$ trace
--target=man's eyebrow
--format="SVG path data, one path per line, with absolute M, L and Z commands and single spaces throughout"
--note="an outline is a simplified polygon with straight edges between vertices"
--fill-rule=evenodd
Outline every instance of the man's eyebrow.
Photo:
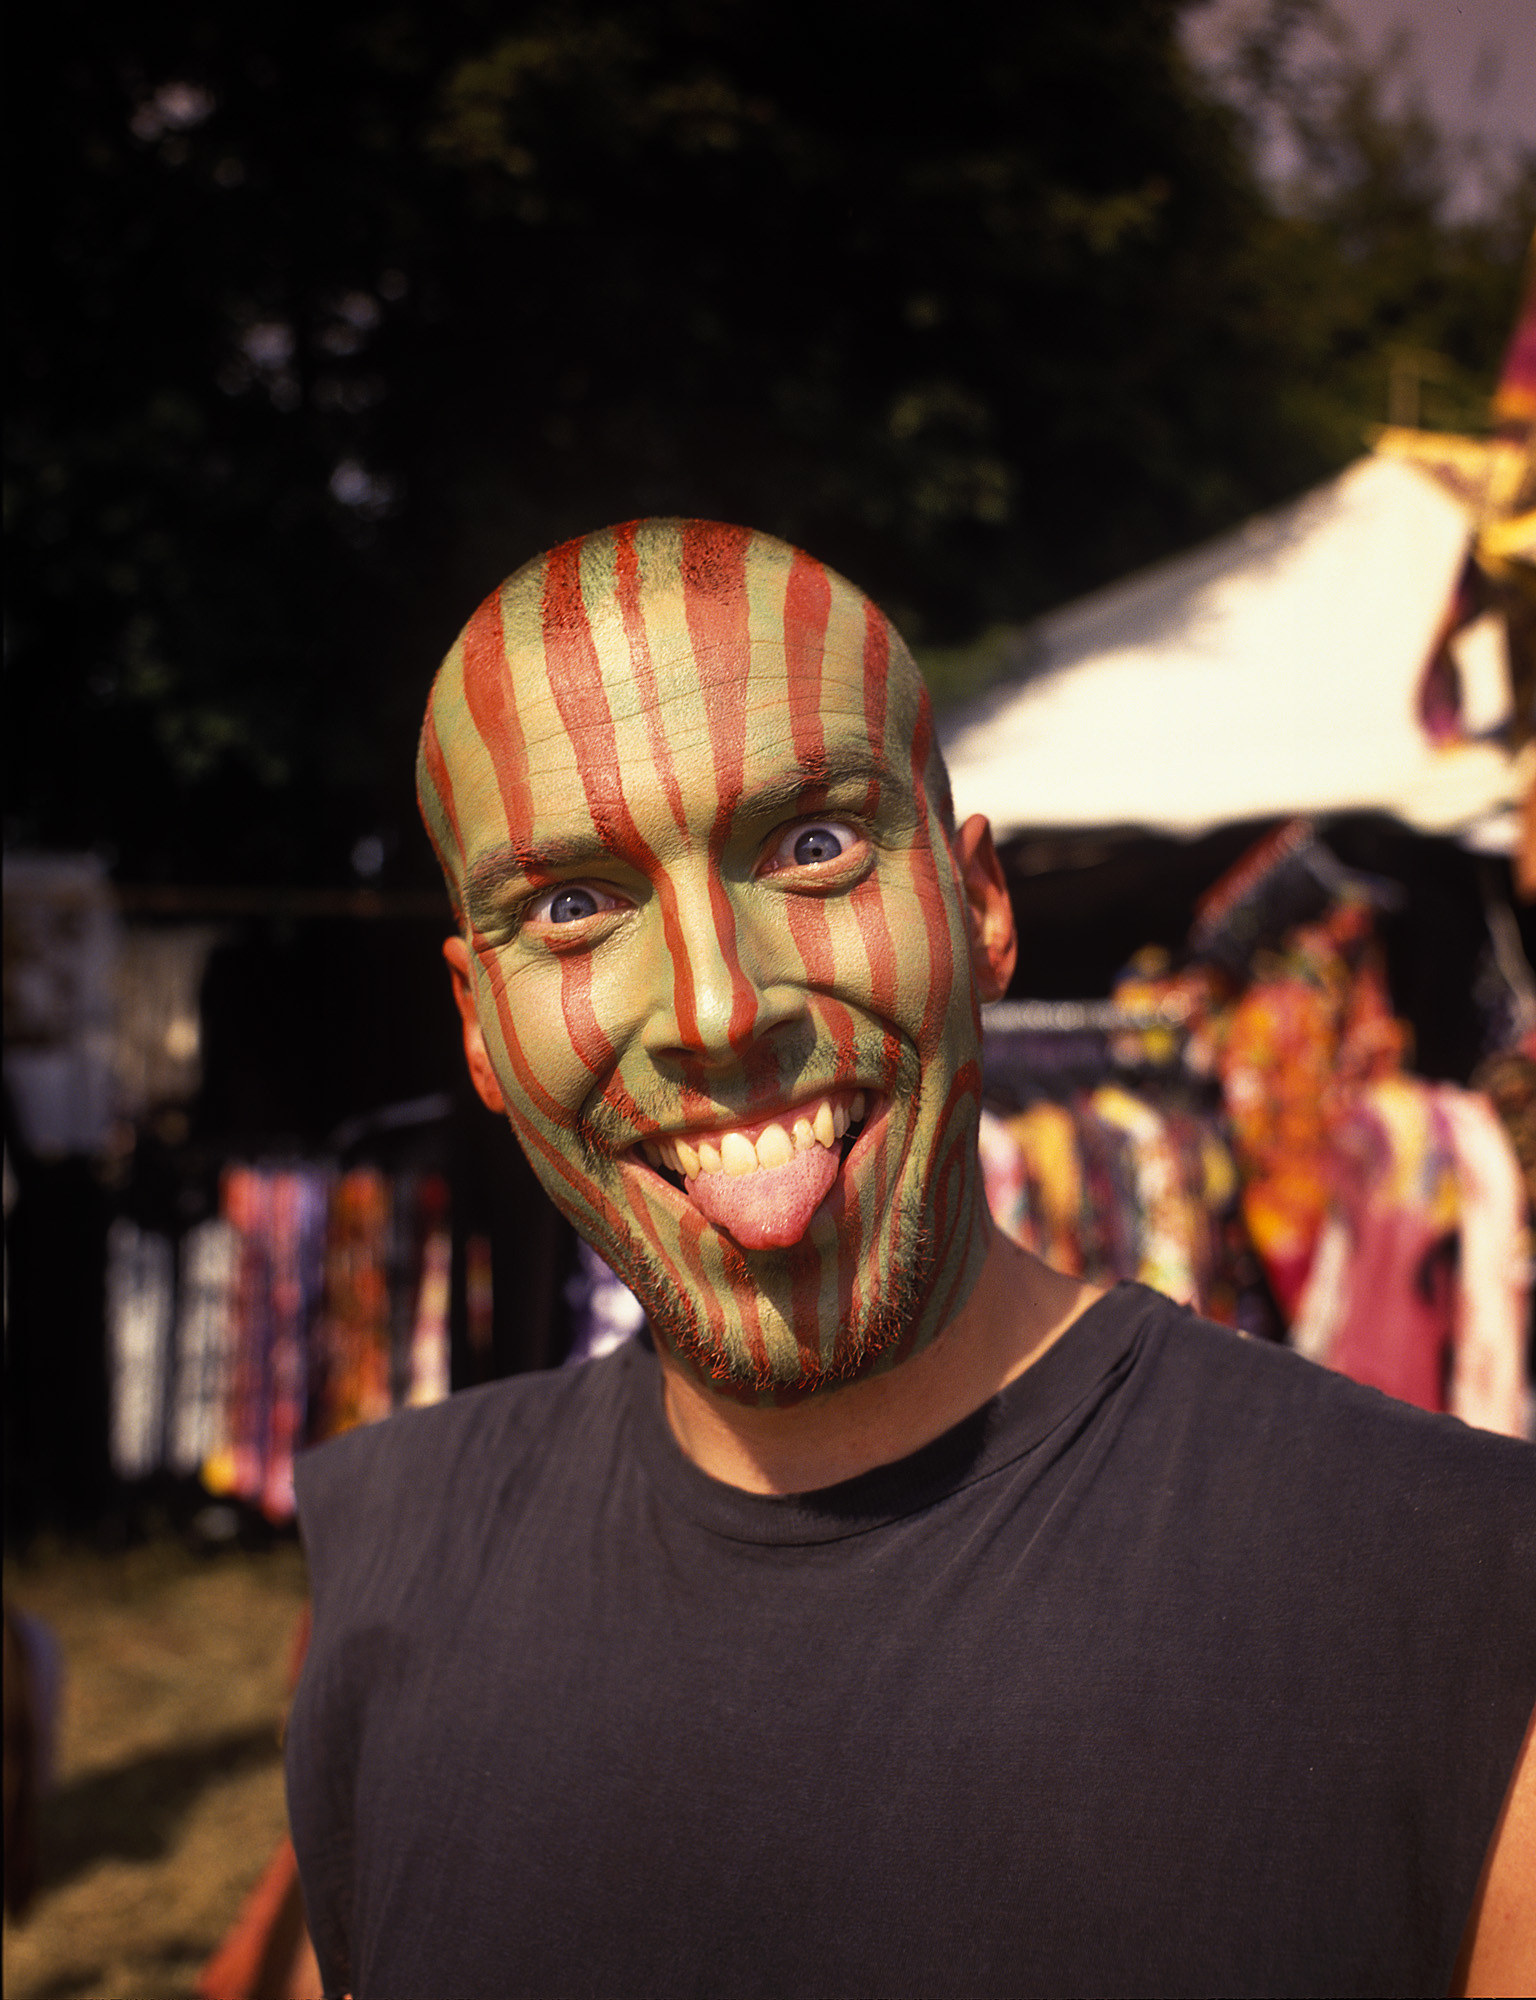
M 790 810 L 812 799 L 824 799 L 830 794 L 858 790 L 867 796 L 873 789 L 883 790 L 894 782 L 889 766 L 873 751 L 852 751 L 811 760 L 746 788 L 738 803 L 737 814 L 767 815 L 780 810 Z
M 602 860 L 609 851 L 596 836 L 549 836 L 538 842 L 507 841 L 479 855 L 465 873 L 465 892 L 470 898 L 493 894 L 510 880 L 521 878 L 537 880 L 556 871 Z

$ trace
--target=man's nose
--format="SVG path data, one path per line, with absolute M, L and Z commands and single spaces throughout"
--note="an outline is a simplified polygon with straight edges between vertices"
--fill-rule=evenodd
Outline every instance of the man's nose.
M 672 884 L 660 899 L 653 980 L 642 1043 L 652 1058 L 681 1060 L 719 1068 L 736 1063 L 751 1045 L 774 1028 L 805 1014 L 807 995 L 784 960 L 783 947 L 758 915 L 731 894 L 716 874 L 684 885 Z

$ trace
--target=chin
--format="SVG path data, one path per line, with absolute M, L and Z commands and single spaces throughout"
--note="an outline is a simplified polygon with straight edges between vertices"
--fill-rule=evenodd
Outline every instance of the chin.
M 632 1235 L 615 1267 L 644 1306 L 655 1341 L 715 1390 L 749 1401 L 786 1402 L 869 1375 L 911 1349 L 927 1324 L 939 1263 L 917 1200 L 906 1203 L 878 1239 L 891 1247 L 883 1278 L 870 1258 L 841 1283 L 838 1264 L 807 1242 L 787 1249 L 745 1253 L 727 1237 L 717 1239 L 722 1282 L 718 1287 L 680 1286 L 658 1257 Z

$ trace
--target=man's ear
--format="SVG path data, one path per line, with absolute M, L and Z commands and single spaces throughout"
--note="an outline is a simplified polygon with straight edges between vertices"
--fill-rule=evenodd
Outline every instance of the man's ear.
M 452 936 L 444 941 L 443 956 L 450 969 L 455 1002 L 461 1018 L 463 1046 L 469 1070 L 479 1096 L 492 1112 L 505 1113 L 505 1103 L 488 1055 L 474 1000 L 468 947 L 462 937 Z
M 1016 963 L 1017 941 L 1013 913 L 1006 881 L 994 848 L 989 821 L 980 814 L 971 816 L 959 829 L 954 842 L 967 902 L 973 970 L 980 998 L 985 1004 L 1002 998 L 1007 990 Z

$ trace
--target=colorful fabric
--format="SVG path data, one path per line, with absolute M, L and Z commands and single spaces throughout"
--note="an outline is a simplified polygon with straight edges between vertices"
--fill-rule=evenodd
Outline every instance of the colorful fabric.
M 1005 1121 L 984 1113 L 981 1130 L 983 1176 L 992 1217 L 1000 1228 L 1057 1270 L 1107 1283 L 1133 1278 L 1236 1325 L 1237 1286 L 1227 1250 L 1227 1232 L 1238 1188 L 1235 1165 L 1213 1119 L 1158 1105 L 1153 1098 L 1116 1083 L 1064 1103 L 1043 1099 Z
M 1483 1060 L 1471 1079 L 1473 1088 L 1487 1094 L 1519 1161 L 1529 1215 L 1536 1216 L 1536 1035 L 1527 1039 L 1533 1045 L 1501 1051 Z
M 121 1477 L 138 1479 L 164 1466 L 182 1476 L 199 1472 L 208 1490 L 258 1507 L 276 1521 L 291 1518 L 293 1454 L 305 1443 L 404 1406 L 434 1403 L 449 1394 L 450 1237 L 448 1184 L 438 1175 L 389 1177 L 365 1167 L 339 1177 L 320 1164 L 272 1168 L 235 1163 L 222 1175 L 219 1216 L 190 1228 L 181 1244 L 179 1282 L 171 1242 L 121 1217 L 109 1235 L 108 1332 L 112 1365 L 112 1460 Z
M 1063 1105 L 1043 1100 L 1015 1116 L 1007 1125 L 1024 1161 L 1026 1206 L 1033 1225 L 1033 1241 L 1028 1245 L 1054 1268 L 1072 1276 L 1082 1276 L 1084 1259 L 1082 1222 L 1085 1194 L 1083 1165 L 1073 1113 Z
M 179 1475 L 194 1475 L 205 1461 L 228 1451 L 228 1408 L 235 1327 L 234 1306 L 241 1248 L 238 1233 L 228 1221 L 212 1217 L 189 1230 L 181 1246 L 179 1295 L 177 1305 L 175 1385 L 166 1456 L 169 1468 Z
M 1033 1225 L 1027 1185 L 1027 1168 L 1024 1154 L 1009 1125 L 989 1111 L 982 1110 L 979 1129 L 979 1146 L 985 1195 L 991 1217 L 1001 1231 L 1027 1248 L 1037 1250 L 1037 1233 Z
M 110 1454 L 114 1471 L 123 1479 L 140 1479 L 157 1469 L 162 1462 L 165 1418 L 164 1399 L 169 1367 L 174 1305 L 172 1245 L 166 1236 L 144 1229 L 124 1216 L 113 1221 L 108 1232 L 106 1292 L 109 1369 L 111 1389 Z
M 391 1338 L 388 1276 L 390 1192 L 384 1175 L 373 1167 L 359 1167 L 340 1177 L 332 1201 L 325 1247 L 325 1323 L 322 1337 L 323 1371 L 318 1436 L 329 1436 L 388 1415 L 391 1407 Z
M 1307 1356 L 1427 1409 L 1448 1409 L 1471 1425 L 1512 1435 L 1529 1435 L 1530 1413 L 1524 1354 L 1530 1297 L 1523 1186 L 1518 1162 L 1490 1103 L 1480 1094 L 1400 1076 L 1369 1085 L 1333 1131 L 1330 1165 L 1335 1198 L 1292 1329 L 1292 1342 Z
M 1242 1180 L 1242 1212 L 1249 1235 L 1263 1261 L 1280 1308 L 1289 1320 L 1297 1309 L 1330 1200 L 1330 1131 L 1366 1082 L 1400 1071 L 1408 1049 L 1409 1030 L 1392 1016 L 1382 961 L 1373 937 L 1370 909 L 1362 902 L 1342 897 L 1320 920 L 1289 931 L 1280 952 L 1258 954 L 1252 981 L 1236 1001 L 1224 1002 L 1212 982 L 1175 982 L 1188 1010 L 1190 1034 L 1219 1077 Z
M 1471 1425 L 1514 1436 L 1532 1436 L 1532 1410 L 1524 1368 L 1531 1299 L 1524 1190 L 1519 1163 L 1492 1105 L 1481 1094 L 1441 1085 L 1435 1098 L 1449 1129 L 1459 1203 L 1460 1243 L 1456 1274 L 1453 1359 L 1449 1395 L 1449 1410 Z
M 1430 1410 L 1446 1409 L 1454 1322 L 1455 1234 L 1459 1217 L 1454 1155 L 1448 1126 L 1432 1088 L 1415 1078 L 1390 1078 L 1367 1088 L 1334 1131 L 1329 1162 L 1340 1210 L 1350 1237 L 1349 1278 L 1343 1313 L 1327 1360 L 1344 1374 Z
M 446 1398 L 450 1390 L 451 1231 L 448 1224 L 449 1194 L 447 1183 L 438 1176 L 427 1176 L 417 1191 L 419 1257 L 413 1273 L 414 1305 L 411 1318 L 408 1378 L 405 1400 L 412 1407 L 426 1406 Z
M 1136 1188 L 1136 1210 L 1139 1223 L 1137 1269 L 1128 1275 L 1184 1305 L 1197 1300 L 1196 1268 L 1198 1223 L 1191 1192 L 1183 1183 L 1178 1156 L 1163 1118 L 1149 1105 L 1118 1086 L 1105 1085 L 1094 1092 L 1090 1100 L 1093 1111 L 1105 1123 L 1124 1135 Z
M 292 1517 L 292 1455 L 306 1433 L 309 1397 L 309 1334 L 321 1289 L 329 1176 L 321 1169 L 310 1167 L 270 1170 L 237 1165 L 225 1170 L 222 1193 L 223 1216 L 239 1234 L 240 1256 L 235 1287 L 235 1329 L 227 1450 L 212 1452 L 204 1467 L 204 1484 L 261 1508 L 274 1520 Z
M 324 1266 L 328 1177 L 312 1169 L 298 1169 L 273 1175 L 271 1223 L 271 1272 L 272 1294 L 269 1425 L 262 1461 L 258 1503 L 273 1520 L 291 1519 L 293 1511 L 293 1456 L 305 1434 L 309 1386 L 309 1331 L 319 1296 Z

